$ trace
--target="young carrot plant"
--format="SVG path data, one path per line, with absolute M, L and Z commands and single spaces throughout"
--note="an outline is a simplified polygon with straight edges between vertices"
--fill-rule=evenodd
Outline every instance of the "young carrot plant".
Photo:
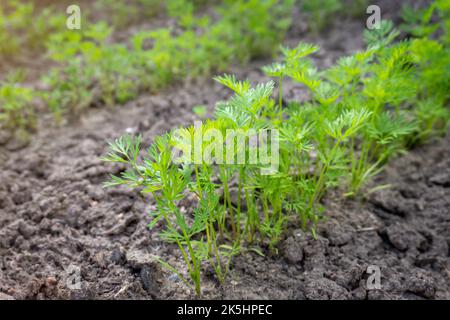
M 33 89 L 22 86 L 18 83 L 19 74 L 11 74 L 5 80 L 0 82 L 0 125 L 1 127 L 11 131 L 15 131 L 19 133 L 25 138 L 26 134 L 24 135 L 28 131 L 35 129 L 35 113 L 32 101 L 36 95 Z
M 109 105 L 126 102 L 145 89 L 155 91 L 175 80 L 206 75 L 214 71 L 220 71 L 235 61 L 244 62 L 253 57 L 269 55 L 281 40 L 290 23 L 289 12 L 293 5 L 293 0 L 265 1 L 226 1 L 213 7 L 220 19 L 212 21 L 209 16 L 199 16 L 195 11 L 204 1 L 171 0 L 167 4 L 168 15 L 176 18 L 177 32 L 168 27 L 150 31 L 141 31 L 132 36 L 130 45 L 112 44 L 110 40 L 113 30 L 105 22 L 89 23 L 79 32 L 67 31 L 57 33 L 51 36 L 47 44 L 51 57 L 61 65 L 44 78 L 48 86 L 48 93 L 44 94 L 44 99 L 57 118 L 67 114 L 77 117 L 84 108 L 93 102 Z M 59 83 L 61 78 L 65 79 L 65 84 Z
M 191 179 L 193 168 L 186 166 L 180 166 L 172 160 L 172 147 L 174 142 L 170 133 L 156 138 L 141 163 L 138 159 L 141 141 L 140 137 L 123 136 L 110 145 L 110 153 L 102 159 L 109 162 L 126 163 L 129 169 L 118 176 L 112 176 L 112 180 L 105 185 L 112 186 L 124 184 L 134 188 L 141 187 L 143 193 L 152 193 L 156 203 L 156 210 L 150 214 L 153 218 L 150 227 L 154 227 L 161 221 L 164 226 L 160 234 L 161 238 L 166 241 L 177 245 L 181 253 L 188 271 L 189 279 L 185 278 L 181 272 L 159 259 L 163 266 L 174 272 L 182 279 L 185 284 L 194 289 L 197 295 L 201 296 L 201 271 L 205 263 L 210 263 L 220 283 L 224 282 L 227 274 L 232 256 L 237 254 L 239 250 L 238 245 L 230 245 L 219 244 L 215 224 L 219 221 L 223 210 L 219 202 L 219 198 L 215 191 L 215 185 L 209 180 L 210 176 L 205 171 L 200 172 L 195 165 L 195 180 Z M 186 195 L 187 190 L 192 191 L 198 198 L 198 207 L 192 211 L 193 216 L 190 222 L 187 216 L 183 214 L 177 205 Z M 206 232 L 206 240 L 203 236 L 198 237 L 201 232 Z
M 325 211 L 322 201 L 330 189 L 339 188 L 348 196 L 358 196 L 364 191 L 373 192 L 387 186 L 377 186 L 368 191 L 364 186 L 378 173 L 389 160 L 413 144 L 435 135 L 447 132 L 449 121 L 448 100 L 449 66 L 448 43 L 442 40 L 422 38 L 395 42 L 398 32 L 390 21 L 382 21 L 381 29 L 365 32 L 368 49 L 340 59 L 335 65 L 325 70 L 316 68 L 309 56 L 320 50 L 316 45 L 302 43 L 291 49 L 282 47 L 282 60 L 262 69 L 275 80 L 253 86 L 248 80 L 240 81 L 231 75 L 218 76 L 214 79 L 234 92 L 228 100 L 217 103 L 214 118 L 201 125 L 178 129 L 161 137 L 157 137 L 146 158 L 138 162 L 140 138 L 122 137 L 110 145 L 110 152 L 104 160 L 127 164 L 128 169 L 118 177 L 113 176 L 110 185 L 125 184 L 153 194 L 157 205 L 152 226 L 163 220 L 165 227 L 160 235 L 164 240 L 177 244 L 190 276 L 182 280 L 200 295 L 202 267 L 208 264 L 214 271 L 219 282 L 223 283 L 229 270 L 232 257 L 248 247 L 258 245 L 277 253 L 278 245 L 289 225 L 296 224 L 318 237 L 316 228 Z M 268 149 L 277 155 L 275 168 L 269 168 L 260 158 L 254 161 L 255 149 L 260 154 L 261 141 L 253 140 L 259 130 L 277 134 L 266 139 Z M 309 101 L 284 101 L 282 84 L 289 79 L 293 81 L 309 91 Z M 188 194 L 192 195 L 193 209 L 182 213 L 177 204 Z M 170 155 L 173 148 L 182 150 L 182 157 L 173 159 Z M 167 267 L 181 276 L 182 272 L 162 262 Z M 241 145 L 236 134 L 229 136 L 230 131 L 241 134 Z M 202 154 L 205 149 L 210 151 L 209 157 Z M 198 145 L 198 137 L 204 138 Z
M 308 20 L 309 28 L 314 32 L 319 32 L 325 29 L 329 24 L 335 14 L 340 11 L 343 5 L 340 0 L 319 0 L 315 1 L 301 1 L 301 7 L 308 15 Z

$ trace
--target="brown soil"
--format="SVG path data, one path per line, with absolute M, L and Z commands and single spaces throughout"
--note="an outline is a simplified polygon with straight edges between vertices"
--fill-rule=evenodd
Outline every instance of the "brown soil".
M 182 266 L 181 258 L 176 248 L 163 243 L 147 227 L 152 200 L 132 191 L 121 188 L 105 189 L 101 186 L 110 173 L 119 172 L 121 168 L 103 163 L 98 159 L 107 149 L 107 142 L 127 132 L 141 133 L 148 144 L 154 136 L 179 125 L 191 124 L 195 118 L 190 108 L 196 105 L 207 105 L 211 112 L 215 102 L 227 97 L 230 93 L 210 80 L 199 80 L 184 84 L 179 84 L 157 95 L 144 94 L 138 99 L 116 109 L 93 109 L 86 113 L 80 123 L 58 128 L 52 125 L 50 119 L 42 119 L 40 129 L 26 146 L 12 141 L 0 147 L 0 282 L 0 298 L 11 296 L 17 299 L 78 299 L 147 299 L 196 298 L 174 274 L 160 268 L 151 258 L 151 254 L 160 255 L 173 266 Z M 327 220 L 320 224 L 318 241 L 293 226 L 280 245 L 280 253 L 277 257 L 268 252 L 262 257 L 250 251 L 235 258 L 226 284 L 221 288 L 207 271 L 203 279 L 204 298 L 239 299 L 450 299 L 450 150 L 448 137 L 431 142 L 392 162 L 377 179 L 376 184 L 393 184 L 390 189 L 374 193 L 363 202 L 343 198 L 336 190 L 325 198 Z M 346 21 L 319 38 L 303 34 L 304 28 L 301 21 L 296 22 L 286 42 L 293 45 L 300 40 L 320 43 L 323 52 L 316 59 L 321 66 L 328 66 L 338 57 L 362 48 L 361 32 L 364 22 Z M 231 68 L 231 72 L 256 82 L 266 80 L 259 68 L 269 61 L 257 61 L 244 68 Z M 368 265 L 381 267 L 381 290 L 369 290 L 366 285 Z M 81 290 L 70 290 L 66 284 L 66 270 L 72 265 L 81 269 Z M 292 84 L 285 87 L 287 98 L 301 97 L 303 92 Z

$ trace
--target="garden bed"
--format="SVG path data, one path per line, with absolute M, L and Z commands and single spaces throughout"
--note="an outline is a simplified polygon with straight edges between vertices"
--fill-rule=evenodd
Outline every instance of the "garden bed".
M 12 141 L 0 147 L 0 294 L 19 299 L 166 299 L 195 298 L 195 292 L 187 288 L 176 274 L 162 268 L 151 255 L 158 255 L 173 266 L 183 269 L 181 254 L 175 248 L 164 243 L 148 228 L 152 199 L 125 188 L 105 189 L 102 185 L 108 178 L 109 173 L 118 173 L 122 168 L 102 162 L 100 158 L 107 150 L 107 142 L 125 133 L 142 134 L 146 146 L 157 135 L 178 126 L 191 124 L 198 117 L 191 111 L 194 105 L 205 105 L 211 113 L 215 102 L 227 98 L 229 91 L 208 79 L 198 79 L 190 82 L 175 84 L 157 94 L 144 94 L 120 107 L 86 110 L 79 122 L 60 127 L 53 126 L 50 119 L 40 118 L 39 129 L 26 144 Z M 324 198 L 326 220 L 319 222 L 317 239 L 292 224 L 278 246 L 280 254 L 276 255 L 262 247 L 264 257 L 250 250 L 233 259 L 228 281 L 220 287 L 210 271 L 203 274 L 203 298 L 232 299 L 450 299 L 450 142 L 448 134 L 444 139 L 431 141 L 392 161 L 374 181 L 377 185 L 391 184 L 390 188 L 377 191 L 359 200 L 344 199 L 338 190 L 330 192 Z M 289 33 L 286 43 L 295 44 L 300 40 L 319 44 L 323 48 L 316 59 L 319 66 L 329 66 L 339 57 L 363 48 L 362 34 L 363 21 L 345 20 L 321 37 L 301 34 L 303 22 L 297 21 Z M 241 79 L 247 78 L 256 83 L 268 80 L 259 69 L 270 61 L 253 61 L 245 67 L 235 66 L 229 71 Z M 381 289 L 371 291 L 367 286 L 367 269 L 371 264 L 381 268 Z M 66 282 L 67 268 L 81 268 L 81 289 L 69 289 Z M 300 97 L 305 93 L 291 82 L 284 87 L 285 98 Z M 188 209 L 191 201 L 185 198 L 183 206 Z

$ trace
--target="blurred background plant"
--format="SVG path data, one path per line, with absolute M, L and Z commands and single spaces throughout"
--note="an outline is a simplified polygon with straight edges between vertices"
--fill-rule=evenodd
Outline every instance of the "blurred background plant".
M 215 242 L 218 237 L 234 255 L 256 245 L 259 252 L 268 251 L 277 254 L 279 242 L 291 224 L 297 225 L 317 238 L 316 227 L 325 215 L 322 200 L 330 189 L 336 189 L 348 197 L 362 197 L 367 194 L 390 186 L 384 185 L 368 186 L 370 181 L 383 169 L 387 162 L 405 151 L 414 144 L 447 132 L 450 116 L 448 109 L 450 57 L 444 40 L 425 37 L 396 41 L 400 33 L 391 21 L 383 21 L 379 30 L 365 31 L 366 50 L 338 59 L 335 65 L 323 70 L 318 69 L 311 58 L 320 48 L 315 45 L 301 42 L 294 48 L 281 47 L 282 59 L 262 69 L 266 74 L 278 81 L 279 95 L 277 100 L 272 97 L 276 82 L 270 81 L 253 86 L 250 82 L 237 80 L 232 74 L 213 78 L 233 92 L 229 99 L 217 103 L 214 118 L 201 125 L 200 134 L 213 130 L 225 137 L 229 130 L 239 130 L 243 135 L 245 144 L 250 146 L 251 135 L 261 129 L 279 132 L 279 169 L 268 175 L 262 173 L 263 163 L 249 161 L 250 151 L 244 149 L 244 161 L 240 163 L 233 157 L 231 162 L 217 161 L 217 156 L 227 160 L 230 144 L 216 141 L 211 144 L 204 141 L 199 147 L 200 152 L 214 145 L 214 162 L 207 162 L 202 152 L 200 163 L 193 163 L 191 144 L 199 129 L 193 126 L 175 130 L 165 135 L 150 148 L 150 161 L 145 155 L 142 162 L 136 163 L 141 146 L 131 137 L 123 137 L 110 144 L 110 152 L 104 160 L 127 164 L 128 170 L 113 178 L 107 186 L 126 185 L 151 193 L 157 200 L 157 209 L 152 215 L 156 224 L 161 213 L 173 215 L 165 224 L 171 231 L 182 230 L 168 238 L 165 230 L 161 236 L 167 240 L 179 239 L 178 246 L 183 253 L 192 246 L 193 257 L 185 259 L 187 268 L 192 271 L 194 265 L 199 269 L 190 276 L 200 296 L 202 262 L 215 261 L 213 268 L 224 267 L 220 252 L 210 249 L 221 247 Z M 310 91 L 310 100 L 305 102 L 283 100 L 281 86 L 286 77 Z M 192 193 L 192 213 L 194 221 L 190 223 L 181 217 L 175 200 L 186 197 L 186 193 Z M 188 143 L 180 149 L 188 152 L 177 162 L 169 158 L 169 150 L 181 142 Z M 237 198 L 232 199 L 230 190 L 237 187 Z M 218 271 L 215 276 L 223 282 L 224 274 Z M 164 178 L 166 170 L 172 172 L 172 178 Z M 242 150 L 233 143 L 230 150 Z M 204 254 L 195 253 L 198 248 L 204 248 Z M 272 151 L 273 141 L 268 139 Z

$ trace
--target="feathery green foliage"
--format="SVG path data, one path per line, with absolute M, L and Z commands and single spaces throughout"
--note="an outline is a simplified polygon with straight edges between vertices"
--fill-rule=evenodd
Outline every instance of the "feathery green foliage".
M 65 26 L 66 18 L 64 14 L 55 12 L 51 6 L 42 10 L 37 10 L 32 2 L 28 2 L 24 3 L 17 0 L 5 0 L 0 6 L 0 59 L 14 60 L 18 53 L 28 51 L 34 52 L 44 49 L 43 46 L 48 39 L 51 33 Z M 31 22 L 33 27 L 29 26 Z
M 140 138 L 122 137 L 110 145 L 110 152 L 104 160 L 127 164 L 128 170 L 117 177 L 113 176 L 110 185 L 126 184 L 134 188 L 140 186 L 144 193 L 152 193 L 158 207 L 152 215 L 152 225 L 164 221 L 165 228 L 161 235 L 162 239 L 177 244 L 185 260 L 190 278 L 183 280 L 201 294 L 201 272 L 208 262 L 215 271 L 218 281 L 223 282 L 229 269 L 231 258 L 248 247 L 256 245 L 277 252 L 278 244 L 289 224 L 296 223 L 316 236 L 316 226 L 325 213 L 321 201 L 329 189 L 340 189 L 344 195 L 357 197 L 364 191 L 372 192 L 387 186 L 377 186 L 369 191 L 365 187 L 368 181 L 380 171 L 387 162 L 413 144 L 447 131 L 450 118 L 448 108 L 449 63 L 448 42 L 424 38 L 394 42 L 398 32 L 391 22 L 384 21 L 381 30 L 366 31 L 365 38 L 368 45 L 366 50 L 338 60 L 334 66 L 324 70 L 316 68 L 309 56 L 320 50 L 317 46 L 301 43 L 295 48 L 281 48 L 283 58 L 262 70 L 278 82 L 278 99 L 273 98 L 276 82 L 271 81 L 253 86 L 248 80 L 240 81 L 230 74 L 214 78 L 234 93 L 228 100 L 217 103 L 215 117 L 198 126 L 177 129 L 155 140 L 144 159 L 138 161 Z M 255 144 L 250 143 L 255 134 L 261 129 L 279 133 L 277 138 L 267 140 L 269 148 L 278 154 L 278 168 L 267 173 L 264 161 L 251 161 Z M 282 83 L 288 78 L 310 91 L 310 100 L 304 103 L 283 100 Z M 242 132 L 244 146 L 216 136 L 225 137 L 231 129 Z M 191 210 L 182 213 L 176 204 L 191 193 Z M 212 158 L 201 156 L 196 160 L 196 149 L 202 151 L 208 149 Z M 170 157 L 174 147 L 183 152 L 181 157 Z M 227 159 L 229 152 L 243 150 L 241 159 L 234 153 Z M 205 137 L 212 132 L 210 139 L 198 140 L 198 135 Z M 163 262 L 170 270 L 181 273 Z
M 9 75 L 6 79 L 0 82 L 0 126 L 11 131 L 22 133 L 22 137 L 28 131 L 35 129 L 35 112 L 32 103 L 36 95 L 33 89 L 20 85 L 20 80 L 22 76 L 20 73 L 14 73 Z
M 67 31 L 54 34 L 47 43 L 52 58 L 62 65 L 44 78 L 49 86 L 48 93 L 44 95 L 46 102 L 58 118 L 63 114 L 79 114 L 81 110 L 94 101 L 109 105 L 126 102 L 145 89 L 155 91 L 176 80 L 207 75 L 214 71 L 221 71 L 234 62 L 244 62 L 253 57 L 270 55 L 281 41 L 286 30 L 290 23 L 290 10 L 293 4 L 293 0 L 241 1 L 227 1 L 213 7 L 219 16 L 218 20 L 213 20 L 207 15 L 199 17 L 194 10 L 202 1 L 172 0 L 166 4 L 169 15 L 176 18 L 179 29 L 176 33 L 170 28 L 163 28 L 150 31 L 141 31 L 131 36 L 130 45 L 111 44 L 110 40 L 113 30 L 104 22 L 87 24 L 80 32 Z M 59 79 L 65 79 L 65 84 L 61 87 Z
M 301 9 L 307 13 L 308 13 L 308 22 L 310 29 L 314 32 L 318 32 L 326 28 L 332 20 L 332 16 L 337 13 L 342 9 L 343 5 L 341 0 L 318 0 L 314 1 L 301 1 Z

